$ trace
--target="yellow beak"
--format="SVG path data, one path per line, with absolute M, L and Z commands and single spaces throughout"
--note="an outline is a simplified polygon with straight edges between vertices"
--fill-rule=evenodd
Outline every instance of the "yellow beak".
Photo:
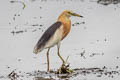
M 84 17 L 80 15 L 75 13 L 73 13 L 70 15 L 79 17 L 83 18 Z

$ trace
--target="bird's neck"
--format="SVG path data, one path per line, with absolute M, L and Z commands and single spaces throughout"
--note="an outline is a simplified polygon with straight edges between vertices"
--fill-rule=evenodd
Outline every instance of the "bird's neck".
M 59 17 L 58 20 L 59 21 L 62 23 L 64 29 L 63 30 L 63 35 L 62 40 L 65 38 L 70 31 L 71 27 L 71 20 L 69 18 L 63 17 Z

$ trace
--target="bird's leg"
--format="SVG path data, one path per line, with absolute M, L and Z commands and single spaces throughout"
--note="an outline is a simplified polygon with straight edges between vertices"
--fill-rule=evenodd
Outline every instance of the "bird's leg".
M 65 63 L 65 62 L 63 58 L 61 56 L 59 52 L 60 44 L 58 44 L 57 47 L 58 51 L 58 55 L 62 61 L 63 63 L 64 65 Z
M 57 49 L 58 49 L 58 55 L 60 58 L 62 60 L 63 64 L 61 65 L 60 69 L 59 68 L 57 72 L 58 72 L 58 74 L 62 74 L 62 73 L 72 73 L 73 71 L 69 69 L 69 64 L 68 65 L 66 65 L 67 60 L 66 60 L 66 62 L 64 61 L 64 59 L 61 57 L 61 55 L 60 56 L 59 49 L 60 49 L 60 44 L 58 42 Z M 67 59 L 68 59 L 68 58 Z
M 47 55 L 47 70 L 49 73 L 49 52 L 50 48 L 48 48 Z

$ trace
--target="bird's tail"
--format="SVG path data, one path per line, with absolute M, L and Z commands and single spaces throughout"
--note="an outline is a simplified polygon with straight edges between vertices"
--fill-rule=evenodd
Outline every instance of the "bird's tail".
M 33 50 L 33 53 L 38 54 L 38 50 L 36 46 L 35 46 Z
M 33 53 L 37 54 L 43 50 L 43 48 L 39 48 L 39 50 L 37 46 L 35 46 L 33 50 Z

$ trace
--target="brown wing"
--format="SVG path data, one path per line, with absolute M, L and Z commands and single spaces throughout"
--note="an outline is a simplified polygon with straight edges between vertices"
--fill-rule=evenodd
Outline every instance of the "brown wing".
M 57 21 L 57 22 L 50 26 L 44 33 L 38 42 L 36 46 L 37 48 L 37 50 L 44 46 L 45 46 L 45 45 L 50 39 L 54 34 L 57 29 L 61 27 L 60 26 L 63 24 L 59 21 Z

